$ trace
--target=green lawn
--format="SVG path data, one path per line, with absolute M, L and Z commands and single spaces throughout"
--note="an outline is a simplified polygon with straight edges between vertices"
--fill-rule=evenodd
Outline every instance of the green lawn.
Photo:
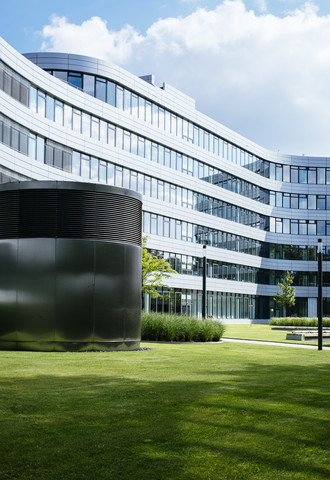
M 224 337 L 257 340 L 273 341 L 278 342 L 293 343 L 311 345 L 317 345 L 317 341 L 307 341 L 303 342 L 299 341 L 286 340 L 286 336 L 287 332 L 282 330 L 272 330 L 271 325 L 260 325 L 256 324 L 248 325 L 225 325 L 225 330 Z M 330 342 L 329 339 L 323 339 L 323 346 L 330 346 Z M 297 327 L 296 330 L 302 330 L 304 327 Z M 296 329 L 293 326 L 292 330 Z
M 50 353 L 0 352 L 1 377 L 0 400 L 0 480 L 95 480 L 223 480 L 297 480 L 330 479 L 329 448 L 330 352 L 244 344 L 142 344 L 153 349 L 135 352 L 93 353 Z

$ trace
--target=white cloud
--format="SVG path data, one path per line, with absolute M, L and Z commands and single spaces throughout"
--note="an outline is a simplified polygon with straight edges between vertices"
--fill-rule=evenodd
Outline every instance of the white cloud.
M 265 13 L 267 10 L 267 5 L 266 0 L 255 0 L 255 2 L 256 6 L 261 13 Z
M 138 75 L 155 73 L 159 83 L 165 81 L 197 99 L 198 109 L 267 148 L 300 154 L 330 155 L 330 143 L 327 138 L 330 122 L 330 96 L 327 91 L 330 80 L 330 16 L 320 16 L 314 2 L 306 2 L 302 7 L 281 17 L 269 14 L 258 14 L 246 8 L 243 0 L 225 0 L 212 10 L 200 8 L 186 17 L 159 19 L 143 35 L 127 24 L 119 32 L 109 29 L 106 22 L 98 17 L 93 17 L 79 25 L 69 23 L 65 18 L 53 17 L 50 24 L 44 27 L 42 33 L 44 40 L 42 50 L 63 51 L 95 56 L 120 65 Z
M 51 17 L 51 24 L 44 27 L 42 31 L 42 35 L 45 39 L 41 48 L 43 50 L 63 52 L 73 52 L 108 59 L 110 54 L 112 62 L 121 64 L 132 55 L 134 48 L 144 40 L 130 25 L 126 25 L 119 31 L 113 31 L 108 29 L 106 21 L 96 16 L 90 18 L 79 25 L 68 23 L 65 17 L 59 17 L 55 15 Z

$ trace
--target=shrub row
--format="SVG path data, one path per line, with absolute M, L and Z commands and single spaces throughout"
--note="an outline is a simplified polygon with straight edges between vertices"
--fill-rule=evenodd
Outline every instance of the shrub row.
M 142 312 L 142 320 L 141 339 L 153 341 L 168 341 L 173 342 L 177 341 L 184 342 L 198 342 L 219 341 L 223 335 L 224 331 L 224 327 L 222 323 L 211 319 L 200 319 L 193 317 L 167 314 L 163 314 L 152 312 Z
M 283 326 L 303 326 L 307 327 L 314 326 L 318 326 L 318 319 L 316 318 L 300 317 L 272 317 L 270 320 L 270 325 Z M 323 318 L 323 326 L 326 327 L 330 327 L 330 318 Z

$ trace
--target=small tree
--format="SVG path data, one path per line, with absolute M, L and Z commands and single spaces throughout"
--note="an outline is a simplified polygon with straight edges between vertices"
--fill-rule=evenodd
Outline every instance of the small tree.
M 168 261 L 162 258 L 159 258 L 154 255 L 150 254 L 147 249 L 147 243 L 148 237 L 143 237 L 142 242 L 142 299 L 145 293 L 147 293 L 153 298 L 160 297 L 164 296 L 156 289 L 168 286 L 163 282 L 173 274 L 178 273 L 173 269 L 172 269 Z
M 286 307 L 292 308 L 295 304 L 295 288 L 291 286 L 295 277 L 288 271 L 286 271 L 284 276 L 278 284 L 282 292 L 283 293 L 275 293 L 274 297 L 274 301 L 283 306 L 284 310 L 284 316 L 286 316 Z

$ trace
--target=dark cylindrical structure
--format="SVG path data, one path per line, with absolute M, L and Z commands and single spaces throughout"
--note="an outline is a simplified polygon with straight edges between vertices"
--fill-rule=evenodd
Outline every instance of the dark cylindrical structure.
M 138 348 L 140 341 L 142 199 L 140 194 L 126 189 L 89 183 L 48 181 L 37 182 L 33 181 L 0 185 L 0 349 L 36 350 L 41 351 L 75 351 L 129 349 Z
M 202 318 L 206 318 L 206 302 L 207 292 L 206 288 L 207 270 L 207 261 L 205 253 L 206 253 L 206 245 L 203 245 L 203 250 L 204 254 L 203 259 L 203 275 L 202 294 Z
M 323 290 L 323 279 L 322 264 L 323 248 L 322 239 L 318 239 L 318 300 L 317 304 L 318 322 L 318 350 L 322 350 L 323 344 Z

